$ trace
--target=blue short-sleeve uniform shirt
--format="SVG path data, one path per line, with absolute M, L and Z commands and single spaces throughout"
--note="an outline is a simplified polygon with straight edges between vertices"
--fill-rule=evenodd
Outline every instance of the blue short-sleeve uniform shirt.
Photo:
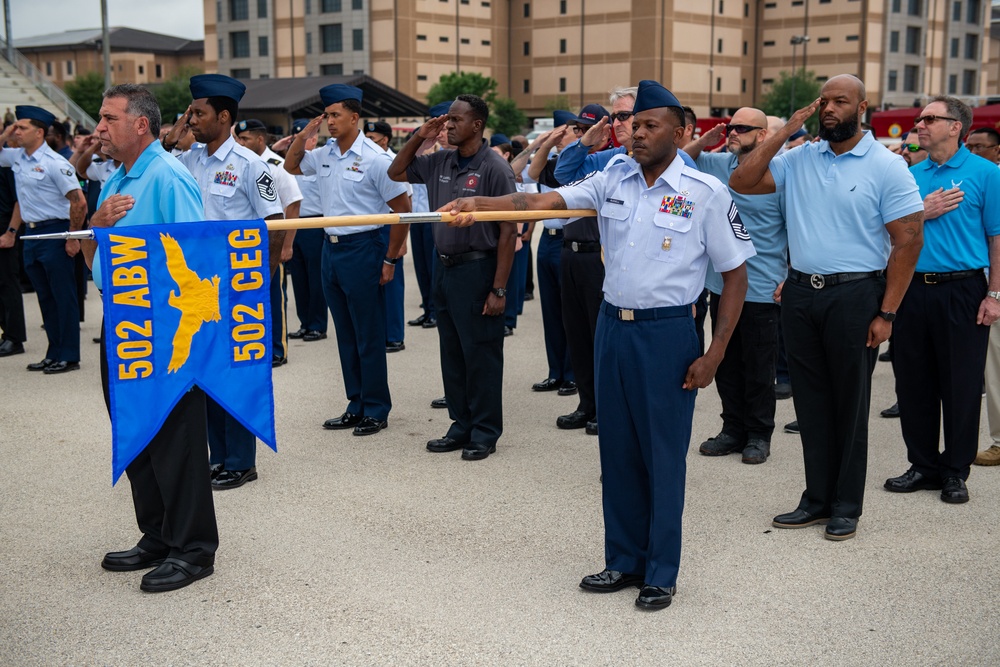
M 49 220 L 68 220 L 70 212 L 70 204 L 66 197 L 69 192 L 81 189 L 73 168 L 66 159 L 51 149 L 45 142 L 30 155 L 23 149 L 4 148 L 0 153 L 0 167 L 11 167 L 14 174 L 22 218 L 27 224 Z
M 273 177 L 268 166 L 261 157 L 239 144 L 231 136 L 210 156 L 205 145 L 197 145 L 177 158 L 193 175 L 200 189 L 204 206 L 203 220 L 245 220 L 264 219 L 283 212 Z

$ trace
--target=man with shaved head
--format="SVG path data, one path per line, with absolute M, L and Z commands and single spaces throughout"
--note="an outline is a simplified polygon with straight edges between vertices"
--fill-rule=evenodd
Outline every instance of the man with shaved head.
M 825 538 L 840 541 L 854 537 L 862 510 L 866 472 L 871 379 L 879 345 L 890 337 L 897 309 L 909 284 L 923 243 L 923 206 L 918 188 L 904 161 L 862 130 L 860 120 L 868 107 L 863 83 L 854 76 L 840 75 L 825 82 L 819 99 L 794 114 L 787 124 L 741 161 L 729 180 L 732 190 L 749 195 L 785 193 L 787 230 L 791 266 L 785 284 L 776 293 L 782 304 L 781 312 L 805 464 L 806 489 L 796 510 L 773 518 L 777 528 L 800 528 L 826 522 Z M 820 125 L 818 142 L 806 144 L 776 157 L 779 148 L 818 110 Z
M 787 275 L 787 236 L 785 226 L 785 197 L 783 191 L 753 197 L 732 192 L 732 196 L 757 251 L 757 255 L 747 260 L 748 287 L 745 304 L 716 375 L 716 385 L 722 404 L 722 432 L 700 444 L 699 453 L 708 456 L 722 456 L 742 451 L 742 462 L 748 464 L 763 464 L 770 455 L 770 441 L 773 433 L 776 399 L 774 389 L 780 307 L 775 301 L 775 293 Z M 769 137 L 767 116 L 759 109 L 746 107 L 738 110 L 728 124 L 719 124 L 688 145 L 686 150 L 695 160 L 700 170 L 716 177 L 726 183 L 737 166 Z M 714 327 L 718 320 L 722 278 L 715 270 L 708 270 L 706 286 L 710 293 L 710 312 Z M 725 135 L 727 153 L 708 153 L 703 150 L 714 145 Z

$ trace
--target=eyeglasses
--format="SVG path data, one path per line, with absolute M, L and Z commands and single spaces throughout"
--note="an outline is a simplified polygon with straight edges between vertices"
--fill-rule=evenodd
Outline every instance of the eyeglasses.
M 906 150 L 911 153 L 915 153 L 925 149 L 917 144 L 906 144 L 905 147 Z
M 966 147 L 972 152 L 985 151 L 990 150 L 996 148 L 999 144 L 984 145 L 978 144 L 974 144 L 966 143 Z
M 620 122 L 624 122 L 634 115 L 632 112 L 626 111 L 622 111 L 620 112 L 612 113 L 611 118 Z
M 930 125 L 939 120 L 945 120 L 953 122 L 959 122 L 957 118 L 933 115 L 923 115 L 925 116 L 920 116 L 915 119 L 914 125 L 918 124 L 922 122 L 926 125 Z
M 761 127 L 753 126 L 748 125 L 736 124 L 726 124 L 726 134 L 727 136 L 734 131 L 738 134 L 745 134 L 750 132 L 754 130 L 761 130 L 765 128 Z
M 574 126 L 573 125 L 572 130 L 575 134 L 579 134 L 581 135 L 585 133 L 585 129 L 578 126 Z

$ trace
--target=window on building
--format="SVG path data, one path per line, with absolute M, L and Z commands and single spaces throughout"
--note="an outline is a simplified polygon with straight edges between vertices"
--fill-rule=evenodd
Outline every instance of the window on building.
M 773 78 L 766 78 L 762 79 L 762 85 L 770 85 L 774 82 Z
M 845 38 L 847 42 L 855 41 L 859 41 L 859 35 L 847 35 Z
M 68 76 L 73 76 L 73 61 L 71 60 L 67 60 L 66 63 L 66 72 Z M 142 74 L 141 68 L 140 70 L 139 74 Z
M 352 10 L 363 10 L 364 6 L 363 4 L 363 0 L 352 0 Z
M 890 52 L 895 53 L 899 51 L 899 46 L 900 38 L 899 31 L 890 31 L 889 50 Z
M 888 80 L 887 87 L 890 92 L 896 92 L 898 85 L 898 70 L 890 70 L 888 73 Z
M 321 51 L 324 53 L 335 53 L 343 51 L 342 32 L 342 24 L 319 25 L 321 38 Z
M 439 36 L 439 42 L 444 43 L 450 42 L 449 41 L 449 37 L 447 36 Z
M 817 39 L 817 43 L 825 44 L 830 42 L 830 38 L 828 37 L 820 37 Z
M 744 3 L 744 18 L 749 18 L 749 3 Z
M 468 5 L 470 4 L 470 0 L 460 0 L 460 4 L 464 5 Z
M 560 77 L 559 80 L 559 92 L 566 92 L 566 78 L 564 77 Z
M 911 16 L 922 16 L 923 13 L 922 8 L 923 3 L 922 0 L 908 0 L 908 8 L 907 13 Z
M 222 38 L 218 38 L 218 59 L 221 60 L 224 58 L 224 42 Z
M 769 40 L 763 42 L 763 46 L 766 47 L 770 47 L 775 46 L 775 41 L 771 40 Z
M 250 39 L 248 31 L 229 32 L 231 45 L 231 58 L 245 58 L 250 57 Z
M 465 44 L 467 45 L 471 43 L 469 38 L 461 38 L 460 40 L 460 44 Z
M 305 37 L 306 53 L 311 55 L 312 51 L 312 32 L 306 32 Z
M 957 94 L 957 75 L 952 74 L 948 76 L 948 94 L 952 95 Z
M 972 96 L 978 94 L 977 77 L 977 70 L 964 70 L 962 76 L 962 95 Z
M 952 21 L 957 22 L 961 21 L 962 13 L 962 3 L 957 0 L 953 2 Z
M 482 3 L 481 1 L 481 6 L 484 7 L 489 8 L 491 5 L 491 3 L 487 1 L 483 1 Z
M 230 69 L 230 77 L 238 79 L 251 79 L 251 70 L 248 68 L 241 68 L 239 69 Z
M 163 72 L 162 65 L 160 64 L 156 64 L 155 67 L 155 77 L 158 79 L 163 77 Z
M 968 0 L 967 7 L 967 22 L 974 25 L 979 25 L 980 23 L 981 9 L 980 0 Z
M 342 12 L 342 0 L 320 0 L 320 11 L 323 13 Z
M 230 5 L 230 21 L 249 20 L 249 15 L 248 0 L 229 0 Z
M 343 75 L 343 64 L 328 64 L 326 65 L 321 65 L 321 75 L 326 76 L 339 76 Z
M 828 4 L 832 1 L 830 0 L 819 0 L 819 4 Z
M 897 13 L 897 14 L 901 12 L 901 0 L 892 0 L 892 5 L 891 9 L 892 13 Z
M 565 39 L 560 39 L 559 44 L 559 54 L 563 54 L 567 53 L 567 40 Z
M 950 44 L 950 57 L 955 58 L 959 58 L 960 46 L 960 42 L 959 38 L 952 38 Z
M 217 24 L 222 22 L 223 19 L 222 0 L 217 0 L 216 5 L 216 14 Z
M 905 48 L 907 54 L 917 54 L 920 52 L 921 40 L 921 28 L 911 26 L 906 28 L 906 41 Z
M 560 0 L 559 7 L 559 11 L 560 15 L 566 15 L 567 13 L 567 0 Z
M 979 39 L 977 34 L 967 34 L 965 38 L 965 58 L 971 60 L 979 60 Z
M 364 51 L 364 29 L 352 29 L 352 50 L 357 51 Z
M 269 79 L 270 77 L 270 75 L 266 73 L 261 73 L 258 78 L 261 79 Z
M 489 46 L 491 45 L 491 41 L 489 40 L 482 40 L 482 42 L 481 42 L 483 46 Z
M 717 77 L 716 80 L 716 92 L 720 92 L 721 90 L 721 77 Z
M 717 53 L 722 53 L 723 51 L 723 41 L 720 37 L 717 41 Z
M 312 5 L 311 0 L 305 0 L 305 14 L 308 15 L 312 13 Z
M 427 41 L 427 36 L 418 34 L 416 37 L 417 41 Z
M 417 75 L 417 80 L 420 81 L 427 81 L 428 79 L 427 75 Z
M 805 5 L 804 4 L 804 0 L 792 0 L 791 4 L 793 7 L 797 7 Z
M 743 44 L 742 53 L 744 56 L 748 55 L 748 42 L 743 40 Z
M 353 75 L 362 75 L 365 73 L 363 69 L 355 69 L 351 71 Z
M 257 18 L 267 18 L 268 14 L 268 0 L 257 0 Z
M 527 94 L 530 93 L 530 80 L 526 79 L 524 80 L 523 81 L 523 93 Z
M 523 42 L 523 55 L 526 56 L 530 56 L 530 42 L 525 41 L 527 42 Z
M 530 3 L 524 3 L 523 8 L 523 17 L 526 18 L 530 18 Z
M 144 66 L 142 65 L 138 65 L 138 74 L 140 75 L 144 75 Z M 72 65 L 68 61 L 67 66 Z M 73 74 L 70 70 L 69 74 Z
M 775 2 L 766 2 L 764 6 L 766 10 L 767 9 L 772 9 L 777 7 L 777 3 Z
M 918 87 L 919 67 L 915 65 L 906 65 L 904 68 L 904 72 L 903 91 L 912 93 L 917 91 Z
M 742 79 L 741 84 L 741 92 L 746 94 L 747 90 L 747 81 L 746 79 Z
M 269 45 L 267 36 L 258 36 L 258 56 L 269 56 Z
M 718 9 L 718 14 L 724 14 L 724 0 L 719 0 Z

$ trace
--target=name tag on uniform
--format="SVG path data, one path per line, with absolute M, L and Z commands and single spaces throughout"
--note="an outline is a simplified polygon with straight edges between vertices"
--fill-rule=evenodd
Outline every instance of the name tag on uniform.
M 658 211 L 686 218 L 692 218 L 695 202 L 688 200 L 681 194 L 676 196 L 664 196 Z

